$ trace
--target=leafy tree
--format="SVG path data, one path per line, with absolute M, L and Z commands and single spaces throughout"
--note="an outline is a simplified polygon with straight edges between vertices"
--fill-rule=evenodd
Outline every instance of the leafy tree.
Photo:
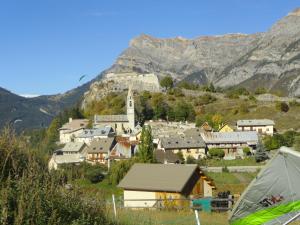
M 269 159 L 268 154 L 267 156 L 266 150 L 262 142 L 260 141 L 262 140 L 259 140 L 255 154 L 255 158 L 256 162 L 262 162 L 268 159 Z
M 128 160 L 124 160 L 116 162 L 113 163 L 109 172 L 109 183 L 113 185 L 117 185 L 124 177 L 133 165 L 135 163 L 135 159 L 132 159 Z
M 222 159 L 225 155 L 225 153 L 223 149 L 217 148 L 213 148 L 209 149 L 209 155 L 214 158 L 217 157 L 215 158 L 219 158 Z
M 101 182 L 104 178 L 103 171 L 99 168 L 95 168 L 89 171 L 87 171 L 86 175 L 85 175 L 88 180 L 92 183 L 97 183 Z
M 161 79 L 160 84 L 163 88 L 167 89 L 167 90 L 172 88 L 174 85 L 174 84 L 173 80 L 171 76 L 167 76 Z
M 142 130 L 140 142 L 138 149 L 137 158 L 138 161 L 144 163 L 153 163 L 154 161 L 154 147 L 153 143 L 151 126 L 147 125 L 145 125 Z
M 165 102 L 164 97 L 162 94 L 156 94 L 152 96 L 152 100 L 151 100 L 153 111 L 153 115 L 155 119 L 166 119 L 166 117 L 168 109 L 168 104 Z
M 223 122 L 223 117 L 219 114 L 214 114 L 211 119 L 212 125 L 212 127 L 216 130 L 218 130 L 220 126 Z
M 300 151 L 300 135 L 298 137 L 297 135 L 294 139 L 294 143 L 293 146 L 296 151 Z
M 184 162 L 185 160 L 182 152 L 180 151 L 176 153 L 176 154 L 181 162 Z
M 276 109 L 282 112 L 288 112 L 289 110 L 289 105 L 285 102 L 277 102 L 276 105 Z
M 195 118 L 195 111 L 192 105 L 188 103 L 182 101 L 177 103 L 174 109 L 175 119 L 177 121 L 193 121 Z
M 244 155 L 248 156 L 251 155 L 251 152 L 249 147 L 245 147 L 244 149 L 243 147 L 243 151 Z
M 189 155 L 188 157 L 187 155 L 186 164 L 196 164 L 197 162 L 197 161 L 194 157 Z
M 216 97 L 215 97 L 210 94 L 205 94 L 201 96 L 195 100 L 195 105 L 198 106 L 205 105 L 215 102 L 217 100 Z

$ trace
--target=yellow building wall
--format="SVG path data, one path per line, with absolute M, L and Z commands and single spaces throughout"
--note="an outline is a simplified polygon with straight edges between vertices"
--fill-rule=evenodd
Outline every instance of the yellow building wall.
M 220 132 L 233 132 L 234 131 L 230 126 L 226 125 L 222 127 L 219 131 Z

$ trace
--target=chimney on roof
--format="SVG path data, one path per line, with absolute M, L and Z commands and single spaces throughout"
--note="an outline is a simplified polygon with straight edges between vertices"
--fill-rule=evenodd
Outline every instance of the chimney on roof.
M 70 123 L 74 120 L 72 118 L 69 118 L 69 123 Z

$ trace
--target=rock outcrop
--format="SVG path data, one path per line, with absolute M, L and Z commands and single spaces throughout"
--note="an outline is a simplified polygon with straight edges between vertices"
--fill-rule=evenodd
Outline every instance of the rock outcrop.
M 129 47 L 118 58 L 114 64 L 106 73 L 121 73 L 131 71 L 135 71 L 139 73 L 154 73 L 161 77 L 167 75 L 172 75 L 177 81 L 186 80 L 203 84 L 212 82 L 218 86 L 222 87 L 239 85 L 247 87 L 251 89 L 261 86 L 273 91 L 278 91 L 285 95 L 294 96 L 300 96 L 300 9 L 297 9 L 273 25 L 267 32 L 248 35 L 244 34 L 230 34 L 215 36 L 208 36 L 196 38 L 191 40 L 180 37 L 167 39 L 161 39 L 152 37 L 144 34 L 132 40 Z

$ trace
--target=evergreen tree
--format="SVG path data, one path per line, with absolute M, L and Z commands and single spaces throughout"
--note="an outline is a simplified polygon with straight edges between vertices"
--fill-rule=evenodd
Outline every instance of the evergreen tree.
M 141 139 L 141 141 L 139 145 L 138 153 L 137 157 L 139 162 L 146 163 L 153 163 L 154 161 L 154 152 L 153 154 L 154 148 L 152 134 L 151 126 L 145 125 L 142 130 Z
M 267 154 L 264 146 L 261 141 L 260 139 L 257 146 L 256 154 L 255 152 L 255 158 L 256 162 L 262 162 L 270 158 L 268 156 Z

